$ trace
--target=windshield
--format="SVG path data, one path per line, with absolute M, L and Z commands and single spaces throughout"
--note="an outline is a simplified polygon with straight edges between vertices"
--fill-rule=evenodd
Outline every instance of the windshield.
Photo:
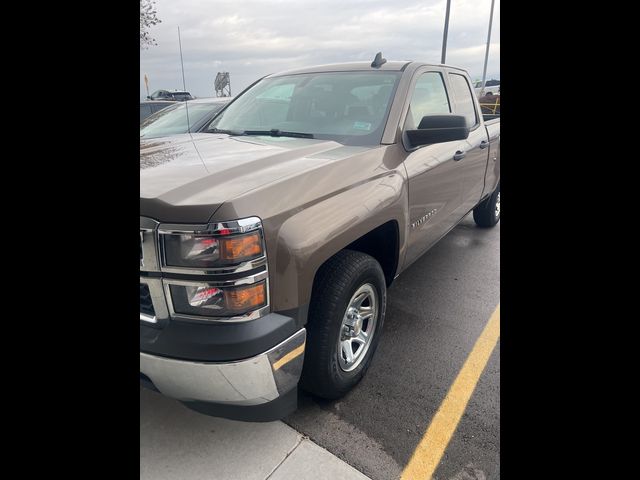
M 307 134 L 316 138 L 333 140 L 350 145 L 371 145 L 380 143 L 391 101 L 401 72 L 379 72 L 338 72 L 289 75 L 263 79 L 235 100 L 208 127 L 209 131 L 215 129 L 237 132 L 266 132 L 277 129 L 284 136 L 289 132 Z
M 181 103 L 182 104 L 172 105 L 148 117 L 140 126 L 140 137 L 149 138 L 153 138 L 184 133 L 194 129 L 193 128 L 222 108 L 223 104 L 219 103 L 188 104 L 188 109 L 190 128 L 187 130 L 187 104 Z

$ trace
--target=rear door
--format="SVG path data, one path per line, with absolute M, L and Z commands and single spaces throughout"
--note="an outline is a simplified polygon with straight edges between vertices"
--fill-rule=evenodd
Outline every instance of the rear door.
M 466 213 L 475 207 L 482 196 L 488 157 L 488 138 L 486 130 L 482 124 L 480 114 L 477 109 L 477 103 L 467 76 L 456 70 L 449 70 L 448 74 L 450 89 L 450 95 L 452 100 L 453 112 L 459 115 L 464 115 L 467 119 L 467 124 L 471 129 L 468 139 L 462 141 L 461 150 L 465 155 L 457 162 L 457 173 L 460 181 L 463 209 Z
M 409 265 L 455 225 L 466 212 L 462 212 L 462 204 L 460 175 L 461 163 L 454 160 L 454 155 L 466 143 L 457 141 L 423 146 L 408 151 L 404 164 L 408 175 L 409 193 L 409 227 L 408 242 L 405 265 Z M 447 93 L 443 73 L 437 69 L 426 67 L 415 72 L 409 95 L 409 104 L 403 126 L 403 131 L 415 129 L 423 116 L 451 113 L 453 104 Z

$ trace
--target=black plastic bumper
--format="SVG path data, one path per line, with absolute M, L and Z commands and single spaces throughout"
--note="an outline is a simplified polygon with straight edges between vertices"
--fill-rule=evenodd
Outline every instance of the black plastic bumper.
M 140 352 L 179 359 L 210 362 L 222 362 L 238 360 L 252 357 L 270 349 L 295 333 L 306 323 L 306 307 L 279 313 L 272 313 L 258 319 L 247 322 L 223 323 L 212 324 L 187 322 L 173 320 L 168 322 L 163 329 L 140 324 Z
M 294 388 L 271 402 L 253 406 L 245 406 L 199 402 L 181 402 L 187 407 L 202 414 L 234 420 L 250 422 L 267 422 L 279 420 L 294 412 L 297 408 L 298 389 Z

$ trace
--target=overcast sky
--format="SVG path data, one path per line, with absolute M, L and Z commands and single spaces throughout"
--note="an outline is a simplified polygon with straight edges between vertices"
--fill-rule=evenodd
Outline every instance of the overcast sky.
M 267 74 L 303 66 L 352 61 L 371 61 L 378 50 L 389 60 L 420 60 L 433 63 L 440 63 L 446 0 L 157 0 L 156 5 L 161 22 L 149 31 L 159 44 L 140 51 L 140 86 L 141 98 L 145 97 L 144 74 L 148 75 L 150 92 L 159 89 L 183 89 L 177 32 L 178 24 L 181 30 L 186 89 L 199 97 L 215 96 L 213 82 L 217 72 L 226 71 L 230 73 L 232 94 L 236 94 L 257 79 Z M 450 17 L 446 63 L 467 69 L 473 80 L 481 78 L 489 19 L 491 0 L 452 0 Z M 487 77 L 500 79 L 500 0 L 495 5 Z

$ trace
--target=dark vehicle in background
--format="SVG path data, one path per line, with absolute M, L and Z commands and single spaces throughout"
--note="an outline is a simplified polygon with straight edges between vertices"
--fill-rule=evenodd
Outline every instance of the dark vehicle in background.
M 156 101 L 146 101 L 140 102 L 140 122 L 141 122 L 151 115 L 171 105 L 175 104 L 175 101 L 158 100 Z
M 149 100 L 158 100 L 181 101 L 194 100 L 194 98 L 189 92 L 183 91 L 174 91 L 162 90 L 158 90 L 153 93 L 146 98 Z
M 215 116 L 231 99 L 231 97 L 221 97 L 219 98 L 208 98 L 195 100 L 187 102 L 171 102 L 169 106 L 156 113 L 149 116 L 140 124 L 140 138 L 155 138 L 191 132 L 197 132 L 215 117 Z M 188 116 L 189 126 L 187 126 L 187 112 Z

